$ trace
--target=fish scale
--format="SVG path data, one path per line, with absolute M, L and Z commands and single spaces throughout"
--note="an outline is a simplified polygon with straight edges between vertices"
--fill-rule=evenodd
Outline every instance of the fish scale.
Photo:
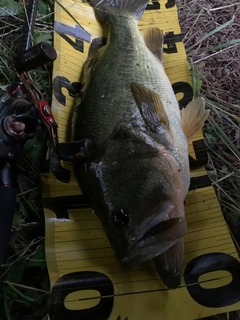
M 158 55 L 162 47 L 163 36 L 159 28 L 151 29 L 142 37 L 138 29 L 136 18 L 140 18 L 148 2 L 144 0 L 90 0 L 100 18 L 107 21 L 109 29 L 107 43 L 99 49 L 99 41 L 92 43 L 87 61 L 84 67 L 83 86 L 80 103 L 76 110 L 74 125 L 74 140 L 91 139 L 93 143 L 93 157 L 86 162 L 75 160 L 74 171 L 78 182 L 92 209 L 100 219 L 117 257 L 123 266 L 133 268 L 146 261 L 153 259 L 158 273 L 167 286 L 173 288 L 180 284 L 183 261 L 183 238 L 187 231 L 183 204 L 190 182 L 190 174 L 188 158 L 188 142 L 182 127 L 178 103 L 162 63 L 162 52 Z M 188 127 L 189 120 L 187 116 L 190 108 L 186 107 L 185 118 L 186 132 L 192 135 L 195 122 L 203 124 L 198 118 L 198 113 L 193 113 L 191 120 L 191 131 Z M 198 111 L 198 102 L 195 106 Z
M 87 135 L 97 145 L 102 143 L 110 136 L 117 124 L 132 121 L 144 127 L 144 123 L 133 97 L 130 88 L 130 83 L 135 81 L 143 84 L 161 94 L 161 91 L 166 91 L 159 78 L 157 71 L 155 59 L 148 50 L 137 28 L 136 20 L 116 17 L 113 22 L 114 28 L 110 31 L 109 44 L 104 48 L 100 49 L 99 57 L 91 73 L 91 81 L 88 87 L 83 90 L 87 90 L 78 112 L 77 119 L 79 126 L 81 125 L 81 130 L 76 132 L 75 140 L 82 139 Z M 102 126 L 103 120 L 108 126 Z M 93 112 L 90 111 L 93 107 Z M 92 128 L 95 128 L 94 133 Z M 129 30 L 132 32 L 125 32 Z
M 185 194 L 188 188 L 189 168 L 184 164 L 188 162 L 188 153 L 186 140 L 181 128 L 179 107 L 169 81 L 162 66 L 148 49 L 138 29 L 137 21 L 131 17 L 122 17 L 118 15 L 113 15 L 110 24 L 107 45 L 103 47 L 97 52 L 98 58 L 91 70 L 91 80 L 88 84 L 88 86 L 83 88 L 83 98 L 76 117 L 77 128 L 74 135 L 74 140 L 80 140 L 87 137 L 92 140 L 95 149 L 100 148 L 102 143 L 110 136 L 118 125 L 125 125 L 129 127 L 139 127 L 145 130 L 145 124 L 133 97 L 130 88 L 130 83 L 135 82 L 142 84 L 158 93 L 160 95 L 171 124 L 171 132 L 168 141 L 169 148 L 173 153 L 179 164 L 184 178 Z M 164 142 L 161 135 L 155 135 L 150 132 L 149 134 L 159 143 L 166 145 L 166 140 L 164 136 Z M 178 148 L 180 145 L 181 148 L 180 153 Z

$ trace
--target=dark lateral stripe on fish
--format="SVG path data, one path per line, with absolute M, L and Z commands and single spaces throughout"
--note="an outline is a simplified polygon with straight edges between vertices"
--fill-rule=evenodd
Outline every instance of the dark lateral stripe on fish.
M 194 177 L 190 179 L 190 184 L 189 191 L 192 190 L 203 188 L 207 187 L 212 185 L 212 183 L 210 179 L 207 175 L 203 175 L 205 176 Z

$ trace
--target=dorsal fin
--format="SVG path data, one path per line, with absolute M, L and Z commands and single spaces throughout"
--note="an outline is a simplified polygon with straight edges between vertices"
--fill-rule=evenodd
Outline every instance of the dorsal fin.
M 134 98 L 142 116 L 147 126 L 147 128 L 148 126 L 152 132 L 156 131 L 157 127 L 163 124 L 169 129 L 169 120 L 165 111 L 161 100 L 158 94 L 155 92 L 142 85 L 133 82 L 132 84 L 131 82 L 131 88 L 133 95 Z
M 162 30 L 156 27 L 151 27 L 144 30 L 142 34 L 146 45 L 151 52 L 163 63 L 163 48 L 164 36 Z

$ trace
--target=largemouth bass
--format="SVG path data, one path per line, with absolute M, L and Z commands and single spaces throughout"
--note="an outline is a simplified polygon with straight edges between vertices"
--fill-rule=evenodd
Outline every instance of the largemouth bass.
M 83 85 L 81 93 L 81 101 L 76 110 L 74 122 L 74 140 L 89 138 L 93 143 L 93 157 L 87 162 L 76 161 L 73 165 L 77 180 L 92 209 L 101 221 L 111 244 L 122 265 L 131 269 L 153 258 L 159 276 L 170 289 L 180 285 L 184 251 L 184 237 L 187 231 L 186 222 L 184 218 L 184 199 L 189 188 L 190 176 L 188 153 L 188 139 L 201 128 L 208 114 L 205 110 L 204 100 L 200 98 L 192 102 L 184 109 L 181 120 L 179 106 L 163 65 L 163 32 L 157 28 L 149 28 L 141 36 L 137 25 L 148 2 L 147 0 L 90 0 L 98 17 L 108 25 L 108 37 L 106 43 L 101 39 L 96 39 L 92 42 L 84 68 Z

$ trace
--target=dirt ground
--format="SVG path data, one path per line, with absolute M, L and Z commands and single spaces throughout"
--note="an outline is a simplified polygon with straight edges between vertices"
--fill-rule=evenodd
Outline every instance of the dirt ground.
M 175 0 L 179 10 L 179 20 L 183 35 L 183 39 L 188 57 L 193 59 L 194 65 L 198 67 L 199 71 L 206 75 L 203 81 L 201 93 L 212 101 L 218 103 L 228 104 L 230 113 L 234 113 L 239 119 L 240 113 L 240 43 L 240 9 L 240 1 L 235 0 L 231 1 L 225 0 L 204 0 L 200 1 L 192 0 Z M 236 209 L 235 213 L 226 209 L 222 211 L 236 242 L 236 246 L 239 250 L 240 242 L 240 211 Z M 233 127 L 231 123 L 211 112 L 212 116 L 231 140 L 239 151 L 240 148 L 240 130 Z M 231 151 L 226 143 L 218 139 L 213 149 L 222 156 L 239 170 L 240 168 L 240 159 L 235 155 Z M 232 179 L 225 180 L 223 186 L 227 190 L 232 190 L 236 197 L 235 200 L 239 206 L 239 197 L 240 177 L 237 173 Z M 240 320 L 240 311 L 229 313 L 206 318 L 206 320 Z M 208 150 L 210 164 L 217 170 L 222 171 L 224 165 L 219 159 L 214 156 L 213 150 Z M 216 190 L 218 196 L 225 200 L 224 195 Z M 211 31 L 220 29 L 223 24 L 227 25 L 215 33 Z M 209 36 L 201 41 L 199 41 L 211 32 L 214 33 Z M 226 168 L 230 173 L 232 169 Z
M 213 102 L 227 104 L 228 111 L 238 117 L 238 120 L 231 118 L 234 123 L 239 124 L 240 108 L 240 36 L 240 1 L 236 0 L 232 1 L 224 0 L 204 0 L 200 1 L 192 0 L 175 0 L 179 10 L 179 19 L 183 35 L 183 39 L 188 57 L 193 59 L 194 65 L 206 76 L 203 80 L 201 93 Z M 213 117 L 238 150 L 240 149 L 240 131 L 239 126 L 233 127 L 229 121 L 226 121 L 217 114 L 211 113 Z M 240 168 L 240 160 L 229 148 L 226 142 L 219 139 L 214 146 L 214 150 L 234 166 L 238 171 Z M 239 244 L 240 242 L 240 219 L 239 210 L 237 210 L 233 220 L 229 214 L 227 209 L 224 213 L 227 222 L 231 224 L 231 229 Z M 238 174 L 231 179 L 224 180 L 224 186 L 225 190 L 231 190 L 235 193 L 237 205 L 239 206 L 239 198 L 240 178 Z M 217 171 L 223 170 L 224 164 L 219 159 L 215 157 L 213 151 L 208 149 L 211 163 Z M 225 168 L 230 173 L 231 169 Z
M 204 0 L 200 1 L 192 0 L 175 0 L 179 9 L 179 20 L 184 38 L 183 39 L 188 57 L 193 57 L 193 61 L 199 63 L 203 72 L 208 73 L 203 85 L 203 91 L 207 96 L 235 105 L 240 111 L 240 92 L 239 88 L 240 80 L 239 68 L 240 64 L 240 43 L 233 44 L 230 48 L 224 48 L 219 51 L 210 49 L 220 45 L 240 38 L 240 2 L 236 0 L 232 1 L 224 0 Z M 196 42 L 215 29 L 231 20 L 233 20 L 230 24 L 221 30 L 201 41 L 198 45 L 194 46 Z M 191 49 L 192 45 L 195 47 Z

